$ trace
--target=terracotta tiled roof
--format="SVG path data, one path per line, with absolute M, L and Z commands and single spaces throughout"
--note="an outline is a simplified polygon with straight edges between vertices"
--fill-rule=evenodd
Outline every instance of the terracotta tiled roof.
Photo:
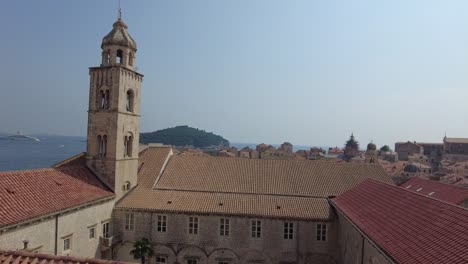
M 459 205 L 468 199 L 468 188 L 460 187 L 456 186 L 423 179 L 416 177 L 412 177 L 399 187 L 422 194 L 427 195 L 440 200 Z
M 84 153 L 80 153 L 67 159 L 57 163 L 51 166 L 54 168 L 74 167 L 77 166 L 86 166 L 86 153 L 82 152 Z
M 235 193 L 265 194 L 319 197 L 327 197 L 331 195 L 337 195 L 357 185 L 369 177 L 389 183 L 393 182 L 380 165 L 326 162 L 316 161 L 284 160 L 270 160 L 212 157 L 188 156 L 175 155 L 171 158 L 160 179 L 156 185 L 157 189 Z
M 171 151 L 171 148 L 167 147 L 149 147 L 143 151 L 140 155 L 139 160 L 138 183 L 138 187 L 150 188 L 153 186 L 155 181 L 161 172 L 164 164 L 167 158 Z
M 331 209 L 325 198 L 295 197 L 267 195 L 213 193 L 205 192 L 169 191 L 161 190 L 137 189 L 130 193 L 116 205 L 116 208 L 129 209 L 138 209 L 168 212 L 203 214 L 238 215 L 257 217 L 269 217 L 295 219 L 322 220 L 326 220 L 331 218 Z
M 0 250 L 0 264 L 116 264 L 121 263 L 123 264 L 128 262 L 122 262 L 89 258 L 84 258 L 65 256 L 58 256 L 45 254 L 31 253 L 23 251 L 8 251 Z
M 468 252 L 467 248 L 468 234 L 468 209 L 457 206 L 394 186 L 369 179 L 351 190 L 331 200 L 337 209 L 345 214 L 361 231 L 379 246 L 385 252 L 398 263 L 468 263 Z
M 28 170 L 18 171 L 0 172 L 0 227 L 24 221 L 33 218 L 64 210 L 70 208 L 108 197 L 112 197 L 114 194 L 106 189 L 86 167 L 73 166 L 71 167 Z
M 468 144 L 468 138 L 445 138 L 444 141 L 448 143 L 457 143 Z

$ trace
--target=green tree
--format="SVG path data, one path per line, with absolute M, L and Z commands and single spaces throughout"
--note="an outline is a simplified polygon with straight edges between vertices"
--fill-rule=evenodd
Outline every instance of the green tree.
M 387 152 L 391 151 L 390 147 L 387 145 L 385 145 L 381 147 L 380 150 L 382 152 Z
M 139 259 L 141 260 L 141 264 L 145 264 L 146 260 L 154 255 L 154 251 L 152 247 L 151 242 L 146 238 L 142 238 L 141 240 L 137 240 L 134 244 L 134 249 L 130 251 L 130 253 L 135 259 Z

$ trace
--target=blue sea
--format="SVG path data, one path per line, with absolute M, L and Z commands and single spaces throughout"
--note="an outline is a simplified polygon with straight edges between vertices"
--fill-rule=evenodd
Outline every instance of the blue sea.
M 41 168 L 47 168 L 56 163 L 64 160 L 82 152 L 86 151 L 86 138 L 84 137 L 56 136 L 34 136 L 40 139 L 40 141 L 9 140 L 0 140 L 0 171 L 19 170 Z M 231 143 L 231 146 L 235 146 L 239 149 L 248 146 L 254 149 L 257 144 L 249 143 Z M 309 149 L 309 146 L 298 146 L 294 145 L 294 151 L 301 149 Z M 279 145 L 273 144 L 273 146 L 278 147 Z
M 18 140 L 0 140 L 0 171 L 20 170 L 38 168 L 46 168 L 56 163 L 85 151 L 86 147 L 85 137 L 52 136 L 34 136 L 40 139 L 40 141 Z

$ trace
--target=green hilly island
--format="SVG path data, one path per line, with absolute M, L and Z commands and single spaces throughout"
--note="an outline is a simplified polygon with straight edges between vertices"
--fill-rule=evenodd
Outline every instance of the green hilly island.
M 229 141 L 218 135 L 199 129 L 190 127 L 185 125 L 186 126 L 178 126 L 164 129 L 152 132 L 144 133 L 140 133 L 140 143 L 162 143 L 167 145 L 178 146 L 191 146 L 199 148 L 218 147 L 229 146 Z

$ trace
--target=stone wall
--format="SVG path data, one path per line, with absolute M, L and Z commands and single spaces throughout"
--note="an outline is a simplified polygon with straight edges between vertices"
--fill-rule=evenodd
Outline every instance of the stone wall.
M 338 238 L 339 242 L 339 254 L 340 258 L 339 263 L 344 264 L 389 264 L 393 263 L 390 259 L 371 243 L 366 237 L 362 235 L 360 231 L 355 228 L 349 220 L 344 217 L 342 213 L 338 211 L 337 213 L 338 217 L 337 223 L 339 226 Z
M 138 211 L 133 212 L 135 219 L 135 231 L 124 231 L 125 211 L 117 209 L 114 213 L 114 227 L 122 232 L 123 243 L 115 250 L 116 259 L 123 261 L 135 261 L 129 253 L 133 246 L 134 241 L 146 237 L 152 242 L 156 255 L 165 257 L 169 263 L 185 263 L 187 258 L 197 258 L 200 263 L 216 263 L 220 260 L 226 260 L 231 263 L 336 263 L 337 249 L 336 227 L 334 222 L 327 222 L 328 235 L 326 241 L 316 241 L 317 224 L 321 222 L 274 219 L 208 215 L 162 214 L 167 216 L 167 232 L 158 232 L 156 221 L 158 213 Z M 230 235 L 226 237 L 219 236 L 219 221 L 221 217 L 230 218 Z M 254 218 L 262 221 L 262 238 L 251 238 L 251 222 Z M 189 234 L 188 229 L 188 220 L 191 215 L 199 218 L 199 230 L 197 235 Z M 284 221 L 294 222 L 294 234 L 293 239 L 283 239 Z
M 23 240 L 29 240 L 28 248 L 34 252 L 55 254 L 55 247 L 57 247 L 57 255 L 66 255 L 99 258 L 101 257 L 100 251 L 99 238 L 102 234 L 102 222 L 111 220 L 112 212 L 114 205 L 114 200 L 108 200 L 108 201 L 71 211 L 67 213 L 54 215 L 23 226 L 13 227 L 8 229 L 0 230 L 0 248 L 14 250 L 23 249 Z M 71 249 L 64 252 L 64 239 L 70 237 L 71 239 Z M 95 226 L 95 237 L 90 239 L 89 236 L 89 228 Z M 55 243 L 57 237 L 57 246 Z

